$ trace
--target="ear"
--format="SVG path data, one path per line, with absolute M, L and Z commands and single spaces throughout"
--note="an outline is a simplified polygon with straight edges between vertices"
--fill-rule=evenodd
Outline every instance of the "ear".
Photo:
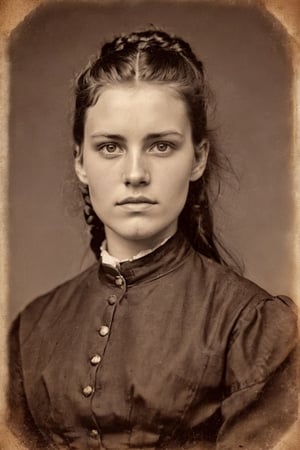
M 194 154 L 194 159 L 191 172 L 190 181 L 196 181 L 202 176 L 207 164 L 207 160 L 209 151 L 209 143 L 207 139 L 203 139 L 196 147 L 195 145 Z
M 87 176 L 86 172 L 84 168 L 83 160 L 82 149 L 78 146 L 76 144 L 74 152 L 74 166 L 76 174 L 79 180 L 84 184 L 88 184 Z

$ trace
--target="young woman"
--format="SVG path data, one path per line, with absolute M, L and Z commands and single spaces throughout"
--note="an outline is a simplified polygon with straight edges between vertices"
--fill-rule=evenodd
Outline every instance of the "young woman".
M 296 316 L 292 301 L 285 297 L 273 297 L 253 283 L 241 277 L 227 267 L 219 253 L 214 237 L 208 194 L 210 178 L 216 164 L 216 155 L 207 130 L 207 97 L 202 64 L 185 41 L 161 31 L 150 30 L 121 36 L 103 46 L 101 53 L 78 78 L 74 121 L 75 167 L 85 204 L 84 214 L 91 231 L 91 245 L 98 262 L 81 274 L 31 303 L 14 322 L 10 337 L 11 354 L 10 427 L 31 448 L 109 449 L 211 449 L 271 449 L 295 420 L 296 406 L 293 357 L 296 340 Z

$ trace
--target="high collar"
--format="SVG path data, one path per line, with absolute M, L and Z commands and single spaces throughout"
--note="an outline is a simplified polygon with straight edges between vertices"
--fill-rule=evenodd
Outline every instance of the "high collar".
M 100 279 L 103 275 L 108 281 L 114 283 L 116 276 L 122 276 L 125 280 L 127 285 L 131 285 L 137 282 L 146 281 L 161 277 L 166 273 L 172 271 L 181 264 L 186 257 L 192 250 L 191 246 L 184 236 L 181 231 L 176 231 L 178 232 L 164 244 L 152 252 L 138 259 L 131 261 L 126 261 L 121 263 L 119 268 L 115 268 L 111 266 L 103 264 L 100 259 L 99 274 Z
M 133 261 L 137 259 L 139 259 L 151 253 L 159 247 L 166 243 L 172 236 L 172 235 L 164 239 L 164 240 L 154 247 L 139 251 L 137 254 L 129 258 L 122 259 L 118 259 L 118 258 L 113 256 L 108 252 L 107 247 L 107 241 L 105 240 L 103 241 L 101 246 L 100 249 L 100 254 L 102 261 L 103 264 L 110 265 L 119 268 L 120 264 L 129 261 Z

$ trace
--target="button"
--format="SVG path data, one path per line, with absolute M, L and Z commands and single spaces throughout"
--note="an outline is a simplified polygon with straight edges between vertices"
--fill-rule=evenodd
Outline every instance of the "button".
M 100 330 L 99 331 L 100 336 L 104 337 L 105 336 L 109 333 L 109 328 L 106 326 L 101 326 Z
M 65 444 L 65 439 L 61 436 L 57 435 L 59 434 L 51 433 L 51 438 L 54 442 L 56 444 L 63 446 L 64 442 Z M 59 448 L 58 446 L 57 448 Z M 63 448 L 62 446 L 61 448 Z
M 89 431 L 89 436 L 92 438 L 96 438 L 94 439 L 98 438 L 99 434 L 97 430 L 96 429 L 92 429 Z
M 89 385 L 88 385 L 86 386 L 82 389 L 82 391 L 84 396 L 88 397 L 92 394 L 93 390 L 93 387 Z
M 95 354 L 90 360 L 90 361 L 92 365 L 96 365 L 100 363 L 101 360 L 101 356 L 97 354 Z
M 122 277 L 120 276 L 116 276 L 115 281 L 116 286 L 122 287 L 121 286 L 123 285 L 123 281 L 124 282 Z
M 107 300 L 110 305 L 114 305 L 115 304 L 117 300 L 117 296 L 113 294 L 114 295 L 110 295 L 107 299 Z

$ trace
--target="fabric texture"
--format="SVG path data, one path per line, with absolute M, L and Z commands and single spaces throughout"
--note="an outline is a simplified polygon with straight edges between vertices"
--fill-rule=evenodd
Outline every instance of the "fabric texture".
M 232 450 L 241 448 L 255 450 L 271 448 L 295 420 L 297 412 L 297 390 L 295 373 L 296 315 L 293 302 L 285 296 L 273 297 L 253 283 L 194 251 L 179 232 L 154 252 L 134 261 L 121 263 L 119 269 L 97 263 L 81 274 L 34 301 L 15 319 L 10 336 L 10 382 L 11 428 L 25 440 L 29 448 L 108 449 L 205 449 Z

